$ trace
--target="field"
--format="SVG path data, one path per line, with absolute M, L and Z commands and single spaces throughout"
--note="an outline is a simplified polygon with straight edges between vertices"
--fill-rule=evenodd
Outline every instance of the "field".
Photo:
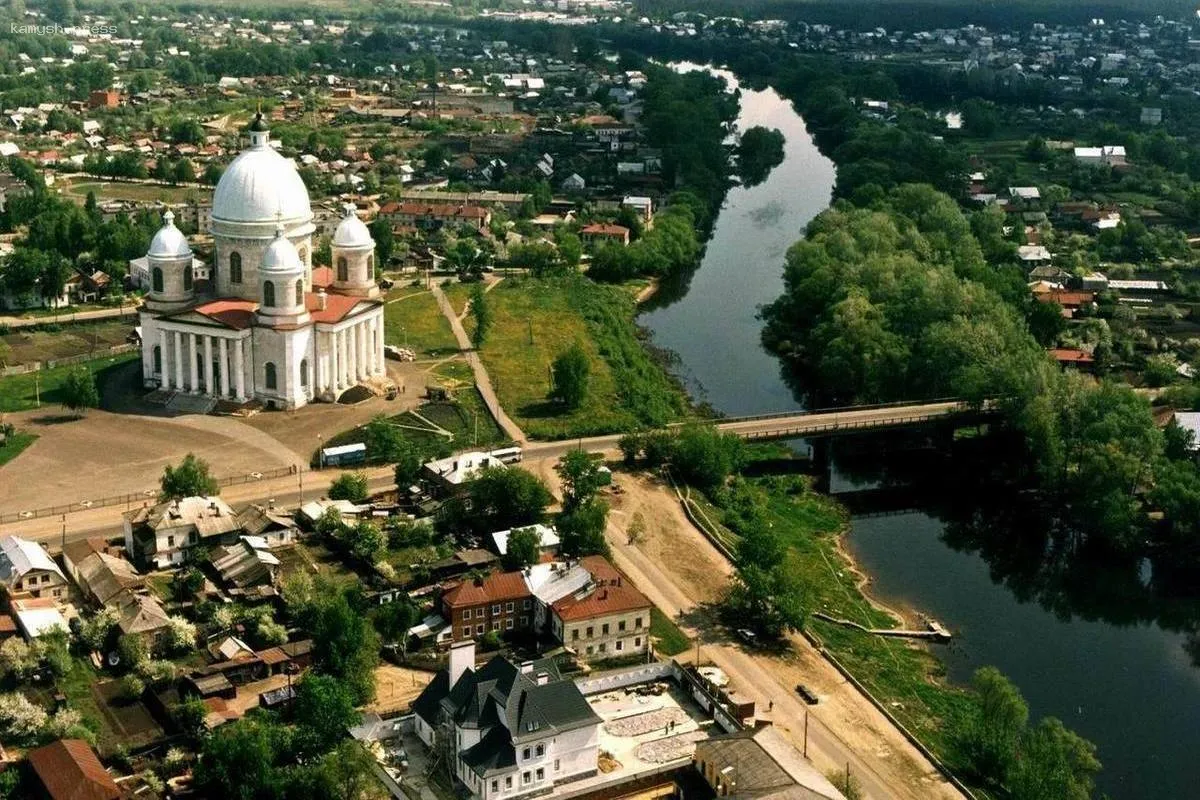
M 27 433 L 19 431 L 8 437 L 3 445 L 0 445 L 0 467 L 16 458 L 38 438 L 36 434 Z
M 558 439 L 626 430 L 641 426 L 656 426 L 685 415 L 685 405 L 680 391 L 637 339 L 632 302 L 622 289 L 594 284 L 580 277 L 551 280 L 506 280 L 487 295 L 494 321 L 481 355 L 504 408 L 527 433 L 535 438 Z M 568 412 L 548 399 L 551 383 L 551 365 L 556 357 L 578 343 L 590 359 L 588 392 L 580 408 Z
M 22 328 L 13 330 L 0 336 L 0 360 L 7 366 L 57 359 L 85 354 L 123 344 L 133 328 L 131 321 L 107 320 L 94 323 L 81 323 L 59 326 L 59 330 L 53 331 Z
M 165 186 L 150 184 L 92 180 L 84 182 L 72 183 L 64 191 L 69 197 L 81 203 L 85 200 L 89 192 L 94 192 L 98 201 L 123 200 L 143 202 L 181 203 L 193 200 L 205 200 L 211 198 L 211 189 L 179 186 Z
M 36 372 L 0 378 L 0 412 L 13 412 L 34 409 L 40 406 L 52 406 L 62 403 L 61 389 L 69 372 L 77 366 L 84 366 L 96 374 L 98 385 L 102 385 L 105 372 L 141 357 L 136 351 L 115 356 L 99 358 L 76 365 L 57 367 Z
M 394 289 L 385 308 L 385 343 L 411 348 L 418 358 L 432 357 L 457 352 L 458 347 L 449 323 L 441 312 L 432 292 L 410 288 Z

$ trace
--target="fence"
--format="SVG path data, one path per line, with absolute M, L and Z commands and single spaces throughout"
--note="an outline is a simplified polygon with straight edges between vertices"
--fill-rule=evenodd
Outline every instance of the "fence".
M 139 350 L 139 345 L 127 343 L 79 355 L 33 362 L 26 364 L 16 365 L 0 369 L 0 377 L 5 377 L 30 373 L 62 366 L 66 366 L 131 352 Z
M 73 513 L 98 508 L 125 505 L 131 508 L 135 505 L 156 501 L 158 494 L 157 488 L 142 491 L 30 510 L 0 514 L 0 524 L 12 523 Z M 254 472 L 243 475 L 228 476 L 217 480 L 218 486 L 225 487 L 272 479 L 296 474 L 298 467 L 288 466 L 262 472 Z
M 27 328 L 34 328 L 45 325 L 56 325 L 95 322 L 110 319 L 121 319 L 139 314 L 139 305 L 135 302 L 119 308 L 95 309 L 43 317 L 21 318 L 7 318 L 2 324 L 12 330 Z

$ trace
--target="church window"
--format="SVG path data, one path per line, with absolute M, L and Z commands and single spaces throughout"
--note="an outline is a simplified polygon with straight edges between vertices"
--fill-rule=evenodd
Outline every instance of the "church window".
M 368 255 L 367 262 L 368 274 L 373 276 L 374 272 L 374 253 Z
M 302 246 L 298 250 L 298 255 L 301 262 L 307 266 L 308 262 L 308 250 L 307 246 Z
M 269 390 L 275 390 L 277 387 L 276 365 L 272 362 L 266 362 L 265 367 L 265 387 Z
M 272 281 L 266 281 L 263 285 L 263 305 L 267 307 L 275 307 L 275 287 Z
M 230 282 L 237 284 L 242 283 L 242 259 L 240 253 L 235 251 L 231 253 L 229 258 L 230 274 Z
M 193 286 L 193 270 L 190 264 L 184 268 L 183 275 L 183 287 L 185 291 L 190 291 Z
M 295 304 L 298 306 L 304 306 L 304 292 L 303 281 L 301 280 L 295 284 Z
M 300 366 L 300 382 L 302 387 L 307 387 L 309 384 L 309 369 L 307 359 L 302 359 Z
M 152 272 L 152 290 L 155 292 L 163 292 L 163 273 L 161 268 L 155 267 Z
M 345 282 L 349 280 L 348 271 L 348 260 L 343 256 L 338 258 L 337 263 L 337 280 L 341 282 Z
M 153 369 L 155 373 L 161 373 L 162 369 L 162 353 L 161 346 L 155 345 L 153 349 Z

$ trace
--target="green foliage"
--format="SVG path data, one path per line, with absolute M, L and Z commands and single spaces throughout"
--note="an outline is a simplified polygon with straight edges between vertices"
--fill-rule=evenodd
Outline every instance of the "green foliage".
M 358 724 L 359 714 L 355 707 L 355 697 L 352 689 L 335 677 L 318 674 L 308 674 L 295 686 L 296 696 L 291 709 L 292 719 L 299 729 L 297 737 L 298 748 L 303 754 L 312 755 L 329 751 L 345 736 L 348 728 Z
M 763 182 L 774 167 L 781 163 L 784 157 L 785 136 L 778 130 L 754 125 L 742 134 L 738 148 L 738 162 L 743 182 L 748 186 L 754 186 Z
M 314 595 L 303 614 L 303 621 L 313 638 L 313 668 L 319 674 L 334 676 L 340 679 L 352 694 L 356 705 L 368 702 L 374 697 L 375 687 L 374 670 L 379 660 L 379 638 L 369 620 L 360 609 L 353 606 L 346 591 L 326 591 Z
M 508 571 L 519 570 L 537 563 L 540 557 L 540 547 L 541 539 L 539 531 L 531 526 L 512 531 L 508 539 L 506 552 L 502 557 L 502 566 Z
M 472 333 L 472 343 L 476 349 L 481 349 L 486 340 L 492 324 L 492 318 L 490 306 L 482 283 L 477 283 L 472 286 L 470 311 L 475 324 Z
M 492 467 L 483 469 L 468 485 L 466 492 L 471 510 L 465 523 L 467 528 L 480 533 L 507 529 L 511 530 L 543 521 L 546 509 L 552 501 L 550 491 L 536 475 L 521 469 Z
M 583 450 L 572 450 L 562 456 L 555 468 L 560 476 L 563 492 L 563 509 L 569 511 L 595 496 L 608 480 L 601 471 L 604 462 L 598 456 Z
M 365 473 L 357 471 L 340 475 L 331 483 L 328 494 L 329 498 L 333 500 L 346 500 L 356 503 L 364 501 L 368 496 L 368 480 Z
M 552 399 L 562 404 L 569 410 L 577 409 L 582 406 L 587 396 L 590 367 L 590 362 L 586 353 L 577 342 L 553 360 L 552 368 L 553 381 L 550 395 Z
M 61 394 L 63 406 L 79 414 L 87 408 L 96 408 L 99 404 L 99 394 L 94 376 L 88 367 L 81 365 L 72 369 L 67 375 L 63 384 Z
M 690 425 L 681 429 L 675 437 L 673 451 L 670 460 L 673 474 L 682 481 L 707 490 L 722 485 L 728 477 L 741 467 L 745 457 L 743 441 L 735 434 L 722 433 L 713 425 Z
M 212 496 L 219 493 L 219 486 L 217 480 L 211 476 L 208 463 L 189 452 L 177 467 L 166 467 L 160 483 L 161 489 L 159 496 L 160 501 L 173 500 L 196 496 Z
M 972 683 L 975 694 L 975 714 L 968 727 L 960 733 L 958 745 L 976 775 L 988 782 L 1001 785 L 1017 762 L 1020 743 L 1028 722 L 1028 707 L 1017 688 L 994 667 L 984 667 L 975 672 Z
M 609 548 L 605 537 L 609 508 L 607 503 L 595 497 L 590 497 L 560 514 L 557 521 L 557 528 L 560 538 L 560 549 L 563 554 L 570 557 L 580 557 L 594 554 L 609 555 Z

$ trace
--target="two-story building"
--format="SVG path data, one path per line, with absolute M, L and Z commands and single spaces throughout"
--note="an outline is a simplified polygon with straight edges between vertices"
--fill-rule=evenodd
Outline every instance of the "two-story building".
M 493 631 L 502 634 L 533 629 L 535 599 L 526 582 L 522 572 L 491 573 L 485 577 L 465 580 L 445 592 L 442 597 L 443 616 L 452 627 L 452 641 L 457 642 L 469 641 Z
M 553 602 L 550 606 L 551 631 L 556 638 L 586 661 L 648 653 L 650 646 L 649 630 L 651 602 L 602 556 L 589 556 L 581 559 L 581 566 L 592 577 L 584 587 Z
M 40 544 L 15 536 L 10 535 L 0 537 L 0 578 L 10 597 L 50 598 L 57 601 L 66 599 L 68 581 L 58 566 Z
M 416 731 L 422 742 L 453 767 L 452 771 L 471 796 L 483 800 L 549 794 L 560 785 L 595 775 L 598 770 L 600 720 L 573 681 L 561 679 L 551 662 L 514 664 L 499 655 L 476 669 L 474 643 L 466 642 L 452 646 L 448 667 L 441 669 L 413 704 Z
M 231 507 L 220 498 L 195 496 L 161 503 L 128 512 L 124 516 L 124 534 L 126 551 L 133 562 L 142 569 L 160 569 L 184 563 L 187 548 L 202 544 L 208 547 L 236 542 L 240 531 L 238 520 Z

